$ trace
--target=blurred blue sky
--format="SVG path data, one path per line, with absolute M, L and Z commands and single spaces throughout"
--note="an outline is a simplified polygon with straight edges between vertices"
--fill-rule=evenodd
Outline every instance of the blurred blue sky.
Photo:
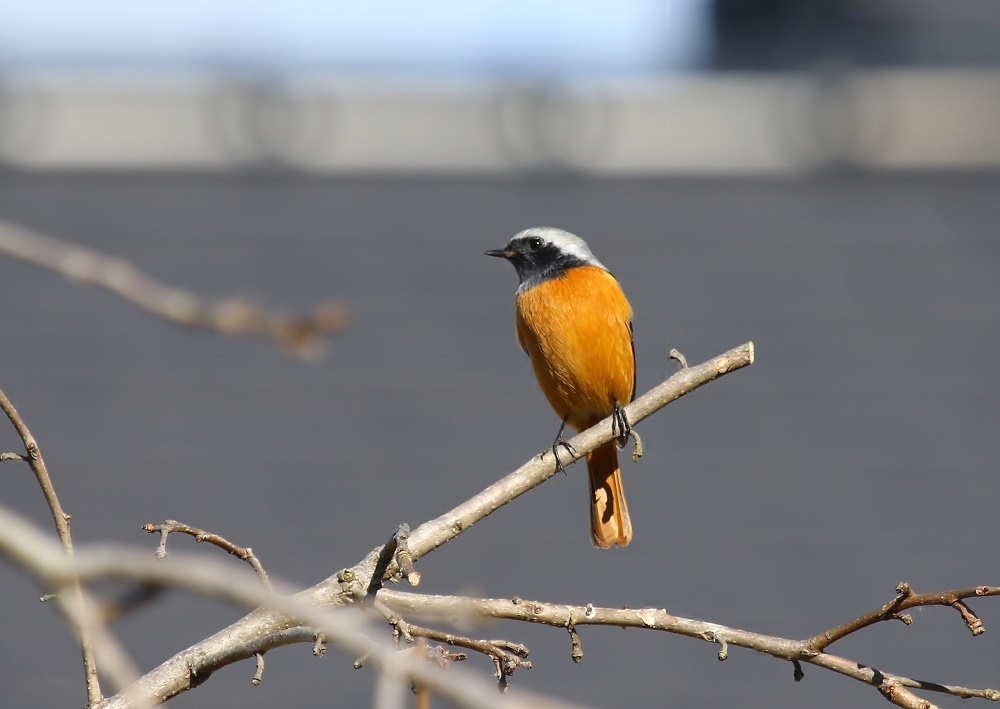
M 8 70 L 38 69 L 73 70 L 137 69 L 337 71 L 387 73 L 540 75 L 650 73 L 696 67 L 706 55 L 710 40 L 708 0 L 619 0 L 613 4 L 567 0 L 484 0 L 472 3 L 461 0 L 383 0 L 365 3 L 342 0 L 264 0 L 249 3 L 232 0 L 176 0 L 160 3 L 110 0 L 81 3 L 72 0 L 8 3 L 0 13 L 0 68 Z

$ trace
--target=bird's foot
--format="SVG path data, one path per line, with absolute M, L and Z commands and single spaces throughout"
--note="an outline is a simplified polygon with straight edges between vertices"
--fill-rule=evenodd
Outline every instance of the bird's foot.
M 563 439 L 563 433 L 567 422 L 563 421 L 555 439 L 552 444 L 551 450 L 556 462 L 556 472 L 561 472 L 566 473 L 565 467 L 560 459 L 558 451 L 560 446 L 565 449 L 568 454 L 572 457 L 576 457 L 576 450 L 571 444 Z
M 617 437 L 616 441 L 618 449 L 624 449 L 629 437 L 632 437 L 634 441 L 634 447 L 632 455 L 633 462 L 637 462 L 643 455 L 643 447 L 641 438 L 633 428 L 628 420 L 625 410 L 621 403 L 616 401 L 615 408 L 612 418 L 612 433 Z
M 553 443 L 551 449 L 556 461 L 556 471 L 566 473 L 565 467 L 559 457 L 558 452 L 558 448 L 560 447 L 564 448 L 571 457 L 576 457 L 576 450 L 571 444 L 560 437 L 555 441 Z

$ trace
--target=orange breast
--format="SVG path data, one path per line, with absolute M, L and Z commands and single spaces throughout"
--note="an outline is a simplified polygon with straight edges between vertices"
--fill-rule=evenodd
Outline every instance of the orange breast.
M 559 417 L 579 431 L 613 413 L 615 400 L 626 405 L 634 396 L 635 368 L 631 329 L 631 308 L 618 283 L 610 273 L 593 265 L 568 269 L 563 277 L 549 279 L 516 297 L 516 322 L 518 341 L 528 354 L 542 391 Z

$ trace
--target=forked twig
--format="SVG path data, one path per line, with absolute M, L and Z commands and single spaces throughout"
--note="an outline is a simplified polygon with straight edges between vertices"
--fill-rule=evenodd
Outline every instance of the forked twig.
M 1000 586 L 980 586 L 937 593 L 915 594 L 908 583 L 899 583 L 896 588 L 897 597 L 876 610 L 816 635 L 808 640 L 809 645 L 817 652 L 824 651 L 828 646 L 852 633 L 876 623 L 888 620 L 902 620 L 909 625 L 911 621 L 910 617 L 902 615 L 904 611 L 917 607 L 932 605 L 950 606 L 957 610 L 974 636 L 982 634 L 985 630 L 983 623 L 969 607 L 964 603 L 964 599 L 1000 595 Z
M 141 528 L 148 533 L 160 533 L 160 542 L 156 550 L 156 557 L 160 559 L 167 557 L 166 546 L 167 537 L 172 533 L 179 533 L 191 536 L 199 543 L 208 543 L 219 548 L 249 564 L 260 579 L 265 588 L 269 591 L 273 590 L 270 580 L 263 566 L 250 547 L 242 547 L 231 542 L 222 536 L 173 520 L 166 520 L 163 524 L 155 525 L 148 523 Z
M 0 406 L 20 437 L 25 448 L 25 454 L 11 453 L 0 454 L 0 460 L 16 460 L 28 463 L 39 485 L 51 513 L 55 527 L 65 553 L 69 557 L 73 557 L 73 546 L 69 515 L 63 509 L 57 495 L 39 446 L 19 413 L 4 392 L 0 389 Z M 88 706 L 96 706 L 103 698 L 100 687 L 96 660 L 93 645 L 87 629 L 81 626 L 79 632 L 79 638 L 85 675 L 88 698 Z M 82 607 L 84 600 L 80 583 L 74 579 L 66 588 L 73 595 L 72 602 Z M 60 602 L 60 607 L 64 615 L 70 612 L 61 596 L 56 594 Z

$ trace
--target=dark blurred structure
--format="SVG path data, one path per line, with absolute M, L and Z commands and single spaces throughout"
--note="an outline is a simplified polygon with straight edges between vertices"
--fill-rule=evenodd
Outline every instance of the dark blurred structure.
M 944 2 L 937 0 L 814 0 L 806 3 L 793 0 L 715 0 L 712 12 L 714 43 L 708 67 L 724 71 L 773 71 L 806 70 L 831 64 L 855 68 L 980 67 L 1000 65 L 1000 4 L 989 0 L 969 0 L 961 2 Z

